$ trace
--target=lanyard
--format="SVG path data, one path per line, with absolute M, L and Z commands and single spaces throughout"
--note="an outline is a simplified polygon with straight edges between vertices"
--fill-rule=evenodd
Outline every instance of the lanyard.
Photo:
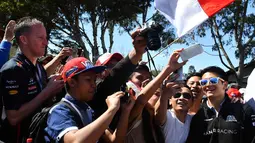
M 36 78 L 39 84 L 41 90 L 41 92 L 43 88 L 42 79 L 42 74 L 40 68 L 38 64 L 36 64 L 37 70 L 35 73 L 36 74 Z

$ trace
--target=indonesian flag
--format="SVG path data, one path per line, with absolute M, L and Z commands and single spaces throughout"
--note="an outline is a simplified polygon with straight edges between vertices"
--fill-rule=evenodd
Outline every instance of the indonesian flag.
M 199 25 L 215 14 L 223 8 L 232 3 L 235 0 L 155 0 L 155 6 L 172 24 L 176 27 L 178 36 L 181 37 L 192 30 Z

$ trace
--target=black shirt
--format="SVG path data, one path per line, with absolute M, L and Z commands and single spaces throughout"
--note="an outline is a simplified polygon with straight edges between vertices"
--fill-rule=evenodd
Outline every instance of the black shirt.
M 203 102 L 200 109 L 197 113 L 193 118 L 191 122 L 190 130 L 188 138 L 186 143 L 195 143 L 199 142 L 204 143 L 251 143 L 254 137 L 255 133 L 255 114 L 251 107 L 247 104 L 235 103 L 231 103 L 230 99 L 226 96 L 221 106 L 220 110 L 218 114 L 213 108 L 207 105 L 207 99 Z
M 97 117 L 104 113 L 107 109 L 107 105 L 105 101 L 106 97 L 118 91 L 120 91 L 120 87 L 127 82 L 128 79 L 135 69 L 137 65 L 132 64 L 128 56 L 127 57 L 123 59 L 119 62 L 114 67 L 110 73 L 111 74 L 102 81 L 97 84 L 97 89 L 95 94 L 93 100 L 89 102 L 89 104 L 95 112 L 97 116 Z
M 111 74 L 102 81 L 98 83 L 97 84 L 97 88 L 96 92 L 92 101 L 88 102 L 88 103 L 92 108 L 95 112 L 95 118 L 96 118 L 103 114 L 107 109 L 108 108 L 106 103 L 105 100 L 107 97 L 114 93 L 118 91 L 120 91 L 120 87 L 128 81 L 129 77 L 133 72 L 135 69 L 137 65 L 134 65 L 131 61 L 128 56 L 127 56 L 115 65 L 110 73 Z M 110 126 L 113 131 L 116 127 L 118 122 L 119 115 L 120 113 L 118 112 L 115 116 Z
M 17 110 L 24 104 L 30 101 L 38 95 L 47 84 L 47 75 L 45 70 L 42 65 L 38 61 L 35 66 L 31 62 L 24 54 L 18 53 L 4 65 L 0 71 L 0 85 L 1 95 L 3 98 L 3 103 L 6 110 Z M 27 132 L 33 113 L 31 116 L 23 120 L 19 125 L 15 126 L 11 126 L 6 118 L 3 124 L 7 129 L 10 129 L 8 133 L 9 138 L 6 136 L 8 139 L 6 142 L 20 142 L 21 140 L 21 136 Z

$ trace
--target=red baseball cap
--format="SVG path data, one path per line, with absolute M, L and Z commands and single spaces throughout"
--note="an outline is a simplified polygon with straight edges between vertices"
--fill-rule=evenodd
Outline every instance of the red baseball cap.
M 96 64 L 94 65 L 99 66 L 105 65 L 113 58 L 114 58 L 120 61 L 121 59 L 122 61 L 123 57 L 120 53 L 112 53 L 114 54 L 108 53 L 104 53 L 104 54 L 100 56 L 96 62 Z
M 238 89 L 234 88 L 229 88 L 227 92 L 228 96 L 231 98 L 232 97 L 236 97 L 240 98 L 241 96 L 241 94 Z
M 105 66 L 95 66 L 87 59 L 83 57 L 76 57 L 78 58 L 74 58 L 67 62 L 64 66 L 62 74 L 62 77 L 65 83 L 66 81 L 74 76 L 83 72 L 90 71 L 94 71 L 95 73 L 99 73 L 105 70 Z

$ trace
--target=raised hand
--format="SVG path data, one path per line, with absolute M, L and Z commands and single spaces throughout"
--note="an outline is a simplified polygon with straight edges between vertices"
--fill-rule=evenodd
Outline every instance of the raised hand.
M 147 41 L 144 37 L 140 36 L 139 35 L 141 31 L 139 30 L 141 29 L 137 29 L 136 31 L 131 34 L 131 36 L 133 40 L 133 42 L 132 42 L 134 46 L 136 52 L 141 54 L 145 53 L 145 49 L 147 44 Z
M 57 56 L 60 60 L 64 59 L 65 57 L 73 55 L 72 54 L 72 50 L 73 52 L 72 48 L 67 47 L 63 47 L 65 48 L 62 48 L 60 52 Z
M 117 92 L 107 97 L 106 102 L 109 110 L 110 109 L 111 109 L 115 111 L 119 111 L 118 110 L 120 106 L 120 98 L 124 96 L 124 92 L 120 91 L 118 92 Z
M 61 78 L 61 75 L 57 74 L 55 75 L 53 75 L 51 76 L 49 81 L 45 89 L 49 91 L 47 92 L 50 92 L 51 94 L 49 95 L 54 96 L 64 88 L 64 82 Z
M 179 63 L 178 60 L 180 56 L 180 53 L 184 50 L 182 49 L 174 51 L 169 60 L 168 64 L 171 68 L 173 71 L 174 71 L 180 68 L 184 65 L 185 65 L 187 61 L 186 61 Z
M 10 42 L 14 37 L 14 28 L 16 24 L 17 23 L 13 20 L 10 20 L 5 29 L 5 32 L 3 40 L 4 39 L 5 39 Z

